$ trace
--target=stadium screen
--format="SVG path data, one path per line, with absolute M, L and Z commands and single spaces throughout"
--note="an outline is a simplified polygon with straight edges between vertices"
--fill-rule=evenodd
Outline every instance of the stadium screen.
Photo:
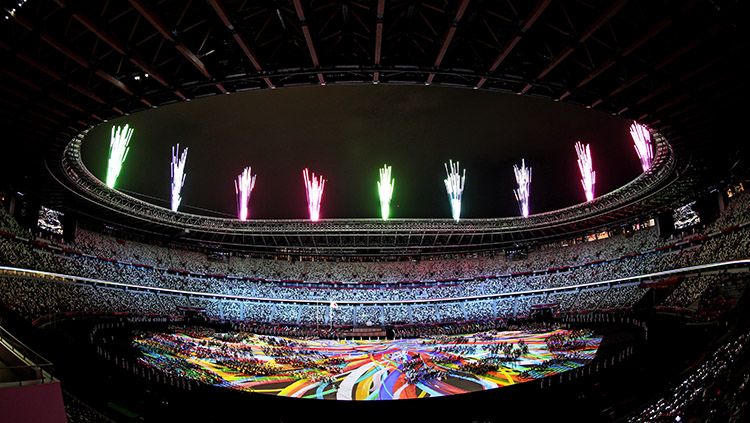
M 43 231 L 62 236 L 63 234 L 63 218 L 64 214 L 62 212 L 41 206 L 37 222 L 38 228 Z
M 673 214 L 674 227 L 678 230 L 684 229 L 698 224 L 701 222 L 699 214 L 694 209 L 696 202 L 694 201 L 678 208 L 674 209 Z

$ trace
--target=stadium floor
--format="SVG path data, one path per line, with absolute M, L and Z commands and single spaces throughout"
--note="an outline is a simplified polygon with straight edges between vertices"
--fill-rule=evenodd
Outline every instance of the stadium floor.
M 602 339 L 590 332 L 585 333 L 557 330 L 536 333 L 525 331 L 488 331 L 473 334 L 391 340 L 352 340 L 298 339 L 233 332 L 216 332 L 212 330 L 179 330 L 172 332 L 149 332 L 140 334 L 132 343 L 141 354 L 138 362 L 169 374 L 188 378 L 219 387 L 286 397 L 337 400 L 391 400 L 446 396 L 495 389 L 539 379 L 583 367 L 595 357 Z M 516 359 L 503 352 L 503 346 L 513 344 L 515 349 L 520 349 L 519 341 L 529 348 Z M 549 350 L 549 338 L 568 340 L 566 346 Z

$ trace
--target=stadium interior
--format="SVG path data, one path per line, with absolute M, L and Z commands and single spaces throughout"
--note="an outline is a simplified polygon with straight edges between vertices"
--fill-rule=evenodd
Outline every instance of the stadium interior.
M 747 3 L 740 0 L 502 0 L 276 0 L 262 1 L 218 0 L 0 0 L 0 107 L 4 142 L 0 162 L 0 422 L 436 421 L 491 423 L 510 419 L 627 422 L 737 422 L 750 420 L 750 167 L 745 133 L 749 41 Z

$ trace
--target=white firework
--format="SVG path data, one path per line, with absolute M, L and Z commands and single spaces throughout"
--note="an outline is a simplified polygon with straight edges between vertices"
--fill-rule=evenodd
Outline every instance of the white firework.
M 185 168 L 188 151 L 187 146 L 181 154 L 179 142 L 177 145 L 172 147 L 171 174 L 171 209 L 176 212 L 178 209 L 182 200 L 181 195 L 181 190 L 184 184 L 186 176 Z
M 237 211 L 239 220 L 244 221 L 248 219 L 249 213 L 249 202 L 251 193 L 254 188 L 257 175 L 253 175 L 250 167 L 249 166 L 243 169 L 242 173 L 238 175 L 234 183 L 237 199 Z
M 514 165 L 513 169 L 518 186 L 514 191 L 515 196 L 519 204 L 519 208 L 522 216 L 527 218 L 529 215 L 530 187 L 532 172 L 531 167 L 526 167 L 524 158 L 522 160 L 521 166 Z
M 444 182 L 449 199 L 453 219 L 457 222 L 460 220 L 462 195 L 465 183 L 465 176 L 466 170 L 460 171 L 460 166 L 458 161 L 454 163 L 449 159 L 449 163 L 445 165 L 446 174 L 447 176 Z
M 592 201 L 595 196 L 596 173 L 593 169 L 593 162 L 589 144 L 583 145 L 579 140 L 575 145 L 576 152 L 578 157 L 577 163 L 581 174 L 581 182 L 587 201 Z

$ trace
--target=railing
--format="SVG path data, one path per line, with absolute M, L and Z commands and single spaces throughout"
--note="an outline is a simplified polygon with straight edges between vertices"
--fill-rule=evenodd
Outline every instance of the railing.
M 0 387 L 6 387 L 32 385 L 52 382 L 56 380 L 51 374 L 53 364 L 35 352 L 16 338 L 4 328 L 0 325 L 0 350 L 4 349 L 11 353 L 21 362 L 26 364 L 9 366 L 0 366 L 0 370 L 5 371 L 2 373 L 13 375 L 15 380 L 5 380 L 7 377 L 0 378 Z

